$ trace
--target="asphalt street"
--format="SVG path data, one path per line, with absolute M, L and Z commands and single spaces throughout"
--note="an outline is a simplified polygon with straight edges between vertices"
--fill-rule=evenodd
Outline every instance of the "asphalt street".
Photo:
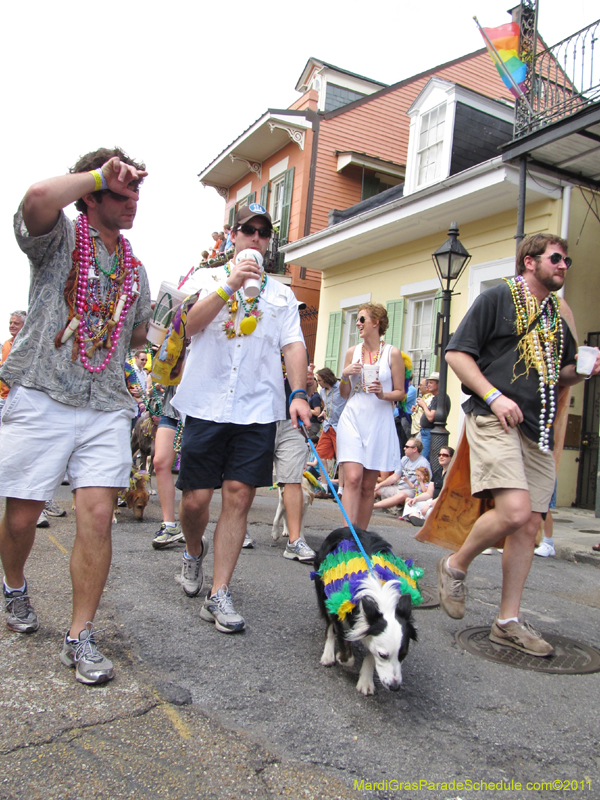
M 516 669 L 471 655 L 456 643 L 455 634 L 466 627 L 491 625 L 500 591 L 500 555 L 480 556 L 469 571 L 467 613 L 464 620 L 451 620 L 439 608 L 415 610 L 419 636 L 403 666 L 404 685 L 394 694 L 377 685 L 376 695 L 365 698 L 355 690 L 361 655 L 352 669 L 320 666 L 325 624 L 319 618 L 309 566 L 283 559 L 284 540 L 273 543 L 270 530 L 277 501 L 276 492 L 260 489 L 248 521 L 255 548 L 241 553 L 231 588 L 236 609 L 246 617 L 245 633 L 225 636 L 198 616 L 203 597 L 188 599 L 177 582 L 183 546 L 155 552 L 149 543 L 161 520 L 157 497 L 152 497 L 141 524 L 125 509 L 113 529 L 113 566 L 96 622 L 102 628 L 101 647 L 116 665 L 116 680 L 103 687 L 82 687 L 59 661 L 60 644 L 70 616 L 69 555 L 75 529 L 68 488 L 63 486 L 57 499 L 70 513 L 39 532 L 27 571 L 31 595 L 42 624 L 31 637 L 0 631 L 0 797 L 76 800 L 124 798 L 325 798 L 390 797 L 439 800 L 499 797 L 512 799 L 557 797 L 550 783 L 564 780 L 570 798 L 600 798 L 599 674 L 560 676 Z M 538 628 L 600 648 L 600 588 L 595 564 L 557 559 L 535 559 L 523 600 L 523 613 Z M 433 587 L 440 548 L 414 541 L 415 529 L 386 515 L 373 516 L 371 528 L 389 540 L 397 554 L 412 559 L 426 570 L 422 584 Z M 333 501 L 315 501 L 307 516 L 306 539 L 316 549 L 329 531 L 343 522 Z M 220 509 L 220 493 L 214 495 L 208 533 L 212 532 Z M 209 552 L 204 569 L 210 587 L 213 554 Z M 502 789 L 476 788 L 481 782 L 502 784 Z

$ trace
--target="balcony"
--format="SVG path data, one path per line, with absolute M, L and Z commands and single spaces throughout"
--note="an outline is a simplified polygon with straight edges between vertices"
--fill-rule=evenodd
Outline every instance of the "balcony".
M 600 101 L 600 49 L 598 42 L 600 31 L 600 19 L 549 48 L 533 53 L 533 65 L 528 82 L 529 88 L 525 99 L 518 99 L 515 119 L 514 140 L 517 140 L 553 123 L 571 116 Z

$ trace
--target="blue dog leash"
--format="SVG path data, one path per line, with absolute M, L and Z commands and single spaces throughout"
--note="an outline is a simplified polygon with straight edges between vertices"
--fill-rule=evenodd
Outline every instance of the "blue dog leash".
M 322 472 L 325 476 L 331 492 L 341 510 L 345 520 L 362 555 L 368 567 L 370 573 L 375 577 L 373 566 L 362 545 L 337 493 L 331 480 L 319 456 L 313 443 L 307 434 L 303 421 L 298 417 L 298 422 L 300 429 L 306 440 L 310 446 L 313 453 L 317 460 Z

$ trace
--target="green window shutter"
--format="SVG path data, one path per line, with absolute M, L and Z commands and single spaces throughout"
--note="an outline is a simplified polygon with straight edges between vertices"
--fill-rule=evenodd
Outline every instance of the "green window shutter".
M 373 176 L 364 175 L 361 196 L 361 201 L 363 201 L 377 195 L 381 192 L 381 183 L 379 179 Z
M 269 188 L 269 184 L 268 182 L 262 186 L 260 192 L 260 204 L 268 211 L 268 205 L 267 207 L 268 200 Z
M 404 298 L 399 299 L 386 302 L 386 308 L 389 320 L 389 326 L 385 337 L 386 341 L 401 350 L 402 348 L 402 342 L 404 322 L 405 302 Z
M 234 205 L 230 208 L 229 213 L 228 223 L 232 228 L 234 221 L 236 211 L 235 206 L 235 205 Z
M 256 194 L 256 192 L 253 192 L 248 195 L 248 197 L 247 204 L 250 205 L 250 204 L 255 202 Z
M 281 214 L 279 236 L 280 244 L 287 243 L 288 239 L 290 219 L 294 171 L 294 166 L 285 172 Z
M 440 288 L 436 293 L 433 304 L 432 323 L 432 338 L 429 371 L 437 371 L 439 366 L 439 353 L 436 355 L 436 336 L 438 328 L 438 314 L 442 313 L 443 294 Z
M 342 310 L 335 312 L 331 312 L 329 316 L 329 321 L 325 360 L 325 366 L 331 369 L 337 377 L 338 372 L 342 326 Z

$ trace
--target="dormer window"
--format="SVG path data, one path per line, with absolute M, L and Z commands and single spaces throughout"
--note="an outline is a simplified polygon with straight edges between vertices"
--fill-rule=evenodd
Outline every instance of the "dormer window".
M 410 118 L 410 126 L 404 195 L 410 195 L 484 161 L 499 156 L 501 145 L 510 140 L 512 134 L 513 108 L 505 103 L 493 100 L 466 88 L 434 76 L 428 82 L 407 112 Z
M 446 114 L 446 104 L 443 104 L 422 115 L 420 122 L 417 177 L 417 184 L 419 188 L 443 177 L 443 164 L 442 160 Z

